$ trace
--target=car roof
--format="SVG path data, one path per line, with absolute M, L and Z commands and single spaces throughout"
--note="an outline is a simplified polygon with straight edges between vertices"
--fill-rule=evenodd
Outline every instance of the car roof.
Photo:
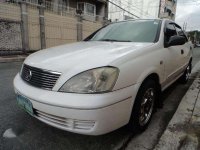
M 139 20 L 138 21 L 142 20 L 146 21 L 144 20 L 154 20 L 167 21 L 173 22 L 176 23 L 174 21 L 167 18 L 159 19 L 161 18 L 152 18 L 148 19 L 150 18 L 146 19 L 142 19 L 138 18 L 140 19 L 129 19 L 120 21 L 112 22 L 113 23 L 124 22 L 135 21 Z
M 157 20 L 164 21 L 168 21 L 172 23 L 176 24 L 177 27 L 181 28 L 176 22 L 167 18 L 159 19 L 161 18 L 153 18 L 149 19 L 129 19 L 120 21 L 112 22 L 111 23 L 111 24 L 114 23 L 127 22 L 132 21 L 136 21 L 145 20 L 143 21 L 148 20 Z

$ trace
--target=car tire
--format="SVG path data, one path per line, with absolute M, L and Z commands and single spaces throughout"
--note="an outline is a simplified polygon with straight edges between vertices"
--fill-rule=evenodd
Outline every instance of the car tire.
M 155 106 L 156 101 L 158 93 L 156 92 L 158 91 L 157 89 L 156 82 L 153 80 L 146 80 L 141 86 L 136 97 L 132 112 L 130 120 L 128 126 L 129 129 L 135 133 L 139 133 L 145 130 L 149 124 L 151 120 L 153 112 L 154 112 Z
M 186 68 L 186 70 L 185 70 L 183 75 L 181 76 L 179 81 L 184 84 L 186 84 L 188 82 L 191 71 L 192 67 L 192 65 L 191 60 Z

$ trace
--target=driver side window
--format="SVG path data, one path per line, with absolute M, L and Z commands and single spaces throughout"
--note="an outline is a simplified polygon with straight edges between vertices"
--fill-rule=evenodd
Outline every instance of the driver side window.
M 168 43 L 171 36 L 177 35 L 176 29 L 175 29 L 174 25 L 169 23 L 168 25 L 167 23 L 165 34 L 165 42 Z
M 185 41 L 188 41 L 187 37 L 184 32 L 181 28 L 175 27 L 177 32 L 179 36 L 181 36 L 185 38 Z

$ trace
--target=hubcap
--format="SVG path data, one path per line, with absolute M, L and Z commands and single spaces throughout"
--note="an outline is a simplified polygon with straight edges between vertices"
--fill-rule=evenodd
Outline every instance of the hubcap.
M 186 80 L 188 80 L 190 75 L 190 65 L 188 65 L 186 69 Z
M 153 109 L 154 105 L 155 96 L 154 89 L 152 88 L 148 88 L 150 89 L 147 89 L 143 97 L 140 110 L 139 122 L 141 126 L 144 126 L 149 120 L 152 114 Z

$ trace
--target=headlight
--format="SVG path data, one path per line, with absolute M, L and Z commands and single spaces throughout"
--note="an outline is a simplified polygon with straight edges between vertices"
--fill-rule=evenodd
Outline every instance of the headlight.
M 117 68 L 111 67 L 101 67 L 103 68 L 98 68 L 89 70 L 81 73 L 75 76 L 70 79 L 63 85 L 59 91 L 63 92 L 78 93 L 96 93 L 107 92 L 111 91 L 115 84 L 118 77 L 119 71 Z

